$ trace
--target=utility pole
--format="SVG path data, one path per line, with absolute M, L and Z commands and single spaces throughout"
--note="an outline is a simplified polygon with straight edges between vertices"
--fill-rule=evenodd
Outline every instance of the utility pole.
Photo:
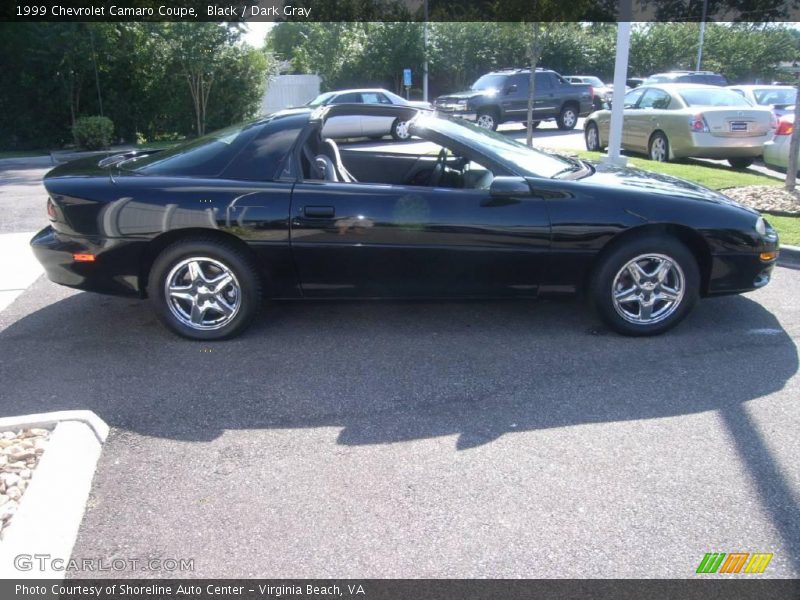
M 704 41 L 705 24 L 707 17 L 707 12 L 708 0 L 704 0 L 703 5 L 703 10 L 700 25 L 699 43 L 698 50 L 696 68 L 697 71 L 701 71 L 702 53 Z
M 428 0 L 424 0 L 424 17 L 423 40 L 423 100 L 428 103 L 428 23 Z
M 100 116 L 104 116 L 103 105 L 102 101 L 101 90 L 99 80 L 99 75 L 97 66 L 97 62 L 94 39 L 92 26 L 93 25 L 89 24 L 90 41 L 91 45 L 96 85 Z

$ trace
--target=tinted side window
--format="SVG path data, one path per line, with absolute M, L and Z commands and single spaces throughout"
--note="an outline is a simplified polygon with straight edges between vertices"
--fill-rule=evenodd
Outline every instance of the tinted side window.
M 361 94 L 363 103 L 370 104 L 390 104 L 391 102 L 382 94 L 375 92 L 366 92 Z
M 551 90 L 552 86 L 551 80 L 548 73 L 535 73 L 535 85 L 536 91 Z
M 654 89 L 649 89 L 644 95 L 639 104 L 639 108 L 665 109 L 669 107 L 671 96 L 662 90 Z
M 304 124 L 302 119 L 295 118 L 289 122 L 285 119 L 277 119 L 265 125 L 259 135 L 247 146 L 240 153 L 225 171 L 223 177 L 229 179 L 254 180 L 259 181 L 272 180 L 278 177 L 277 170 L 292 147 Z
M 362 94 L 354 92 L 350 92 L 338 96 L 330 102 L 331 104 L 354 103 L 362 103 Z
M 723 76 L 719 75 L 706 75 L 706 83 L 712 85 L 723 86 L 727 85 L 727 80 Z
M 624 108 L 633 108 L 647 89 L 640 87 L 634 89 L 627 93 L 624 97 Z
M 518 75 L 515 75 L 509 78 L 507 90 L 511 85 L 516 85 L 517 89 L 515 93 L 527 95 L 529 87 L 529 74 L 522 74 Z M 538 79 L 537 84 L 538 86 Z

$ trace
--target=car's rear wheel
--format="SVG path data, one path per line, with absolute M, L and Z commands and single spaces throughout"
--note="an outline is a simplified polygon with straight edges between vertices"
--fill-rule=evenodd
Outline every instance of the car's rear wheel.
M 571 130 L 576 126 L 578 119 L 578 114 L 574 106 L 570 104 L 564 106 L 556 119 L 556 122 L 559 129 L 564 130 Z
M 586 127 L 585 132 L 585 144 L 588 151 L 600 151 L 599 131 L 597 126 L 594 122 L 590 122 Z
M 599 315 L 608 326 L 619 333 L 632 336 L 656 335 L 665 332 L 679 323 L 690 311 L 699 296 L 700 275 L 697 261 L 689 249 L 676 239 L 665 235 L 649 235 L 634 238 L 620 244 L 604 256 L 594 272 L 589 292 L 593 304 Z
M 408 129 L 408 122 L 404 120 L 399 119 L 395 119 L 392 125 L 391 130 L 391 134 L 394 139 L 400 141 L 409 139 L 411 136 Z
M 498 123 L 499 120 L 495 111 L 490 110 L 486 110 L 478 113 L 476 121 L 477 125 L 483 128 L 488 129 L 493 131 L 497 129 Z
M 728 161 L 731 167 L 735 169 L 744 169 L 749 167 L 754 163 L 754 158 L 729 158 Z
M 532 129 L 535 129 L 540 125 L 541 121 L 537 120 L 535 120 L 531 122 L 531 125 Z
M 648 147 L 648 153 L 650 160 L 661 162 L 669 162 L 669 142 L 665 134 L 657 132 L 651 136 Z
M 164 324 L 179 335 L 196 340 L 217 340 L 231 337 L 240 333 L 247 327 L 259 310 L 262 299 L 260 278 L 251 260 L 235 246 L 215 240 L 198 238 L 180 241 L 165 248 L 157 257 L 150 272 L 148 294 L 158 316 Z

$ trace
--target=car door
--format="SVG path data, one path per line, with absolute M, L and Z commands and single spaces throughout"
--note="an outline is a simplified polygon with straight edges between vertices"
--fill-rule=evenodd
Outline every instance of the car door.
M 386 135 L 390 132 L 394 117 L 371 115 L 365 115 L 361 117 L 362 136 L 374 137 Z M 364 104 L 376 104 L 389 105 L 393 103 L 382 93 L 376 91 L 374 92 L 361 92 L 361 99 Z
M 638 123 L 641 111 L 638 107 L 639 102 L 648 88 L 642 87 L 638 87 L 626 94 L 624 98 L 623 125 L 621 147 L 628 149 L 639 149 L 636 143 L 636 130 L 642 126 Z
M 651 135 L 656 130 L 664 129 L 664 118 L 671 102 L 671 97 L 666 91 L 656 88 L 648 88 L 638 102 L 636 113 L 630 120 L 626 119 L 632 147 L 647 152 Z
M 556 115 L 559 108 L 554 85 L 553 78 L 550 73 L 535 73 L 535 105 L 534 116 L 539 120 Z M 527 107 L 527 98 L 526 100 L 526 109 Z
M 529 74 L 517 74 L 507 78 L 505 88 L 499 92 L 503 95 L 500 101 L 505 116 L 505 120 L 516 121 L 524 121 L 527 117 L 527 110 L 529 83 Z
M 494 198 L 487 189 L 461 189 L 407 185 L 300 181 L 293 189 L 290 221 L 292 250 L 304 295 L 311 297 L 331 296 L 372 297 L 524 296 L 535 294 L 547 260 L 549 245 L 549 221 L 543 199 L 530 196 Z
M 338 138 L 359 137 L 363 135 L 362 121 L 362 117 L 358 115 L 348 115 L 346 116 L 338 116 L 327 120 L 322 133 L 324 137 Z M 348 92 L 337 95 L 326 104 L 337 104 L 362 103 L 362 97 L 360 93 L 356 92 Z

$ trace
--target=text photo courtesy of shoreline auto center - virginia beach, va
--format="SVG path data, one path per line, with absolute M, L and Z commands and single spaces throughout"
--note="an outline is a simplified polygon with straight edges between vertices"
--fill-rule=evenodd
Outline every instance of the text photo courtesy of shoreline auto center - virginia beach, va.
M 800 190 L 800 0 L 478 0 L 321 0 L 205 2 L 194 0 L 16 0 L 0 5 L 0 598 L 139 598 L 443 600 L 587 599 L 797 599 L 800 595 Z

